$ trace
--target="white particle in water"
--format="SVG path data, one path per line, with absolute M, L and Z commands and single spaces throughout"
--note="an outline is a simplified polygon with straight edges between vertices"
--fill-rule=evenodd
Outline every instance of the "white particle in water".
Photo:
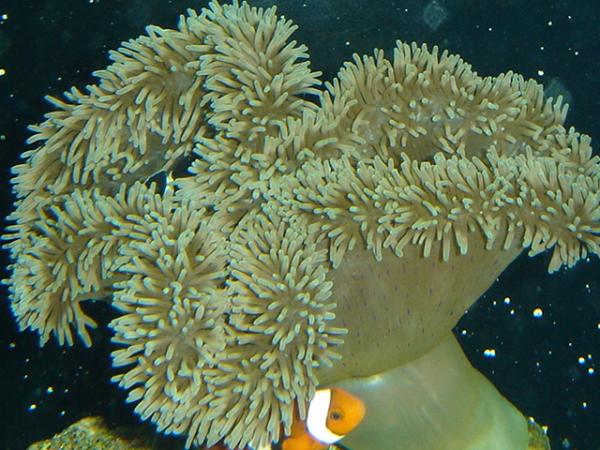
M 495 349 L 485 349 L 483 353 L 485 357 L 490 358 L 495 358 L 496 354 L 496 353 Z
M 533 317 L 537 318 L 541 318 L 543 315 L 543 311 L 542 309 L 538 307 L 533 310 Z

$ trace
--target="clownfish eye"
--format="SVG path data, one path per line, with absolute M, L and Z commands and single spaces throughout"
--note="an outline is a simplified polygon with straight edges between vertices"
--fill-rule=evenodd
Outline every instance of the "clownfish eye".
M 335 420 L 337 421 L 342 419 L 343 417 L 343 415 L 341 411 L 337 410 L 333 410 L 329 413 L 329 417 L 331 420 Z

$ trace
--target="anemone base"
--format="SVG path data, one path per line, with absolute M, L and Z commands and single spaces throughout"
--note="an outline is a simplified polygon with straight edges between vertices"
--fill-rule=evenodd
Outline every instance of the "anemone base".
M 470 364 L 454 336 L 450 334 L 438 346 L 422 357 L 410 363 L 370 377 L 348 379 L 334 384 L 356 394 L 366 402 L 367 412 L 363 423 L 344 439 L 344 444 L 353 449 L 374 450 L 527 450 L 529 446 L 528 421 L 485 377 Z

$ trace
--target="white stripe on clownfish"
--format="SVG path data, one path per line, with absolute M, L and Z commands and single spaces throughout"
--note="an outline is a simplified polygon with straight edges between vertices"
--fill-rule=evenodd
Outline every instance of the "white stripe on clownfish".
M 332 444 L 343 438 L 345 436 L 333 433 L 327 426 L 327 420 L 330 410 L 332 393 L 331 389 L 322 389 L 316 391 L 314 396 L 309 404 L 306 421 L 306 427 L 311 436 L 321 442 L 328 444 Z

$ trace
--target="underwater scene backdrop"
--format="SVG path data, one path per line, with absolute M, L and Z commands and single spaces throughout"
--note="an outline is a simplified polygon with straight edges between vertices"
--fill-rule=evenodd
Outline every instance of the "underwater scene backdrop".
M 397 39 L 435 45 L 461 55 L 482 76 L 513 70 L 542 83 L 551 96 L 562 95 L 570 105 L 566 123 L 589 135 L 597 156 L 600 127 L 597 117 L 600 104 L 600 7 L 596 2 L 503 0 L 482 2 L 451 0 L 416 1 L 258 0 L 250 4 L 265 7 L 276 4 L 279 12 L 300 26 L 293 38 L 308 45 L 313 70 L 322 70 L 324 81 L 334 77 L 342 62 L 350 60 L 353 53 L 372 54 L 373 47 L 383 49 L 389 56 Z M 595 256 L 548 276 L 548 252 L 531 259 L 522 254 L 459 322 L 454 331 L 473 365 L 483 372 L 519 409 L 547 427 L 553 449 L 600 450 L 600 365 L 600 263 Z M 94 82 L 91 72 L 107 66 L 107 51 L 118 47 L 121 41 L 140 35 L 148 23 L 172 28 L 186 8 L 200 9 L 208 4 L 204 1 L 111 0 L 9 1 L 0 3 L 0 143 L 4 157 L 2 168 L 2 217 L 10 212 L 12 200 L 9 186 L 10 170 L 26 147 L 27 125 L 40 122 L 48 108 L 44 95 L 58 95 L 74 85 L 81 87 Z M 126 393 L 109 380 L 117 372 L 111 367 L 110 352 L 114 349 L 105 326 L 115 314 L 101 301 L 86 307 L 101 325 L 91 332 L 94 346 L 88 350 L 78 342 L 73 348 L 61 348 L 52 340 L 40 350 L 37 336 L 30 332 L 19 333 L 3 287 L 0 334 L 1 380 L 0 449 L 19 449 L 59 431 L 80 418 L 90 415 L 102 415 L 112 424 L 135 424 L 139 421 L 125 401 Z M 3 278 L 7 277 L 8 256 L 3 252 Z M 164 439 L 180 446 L 184 441 Z

